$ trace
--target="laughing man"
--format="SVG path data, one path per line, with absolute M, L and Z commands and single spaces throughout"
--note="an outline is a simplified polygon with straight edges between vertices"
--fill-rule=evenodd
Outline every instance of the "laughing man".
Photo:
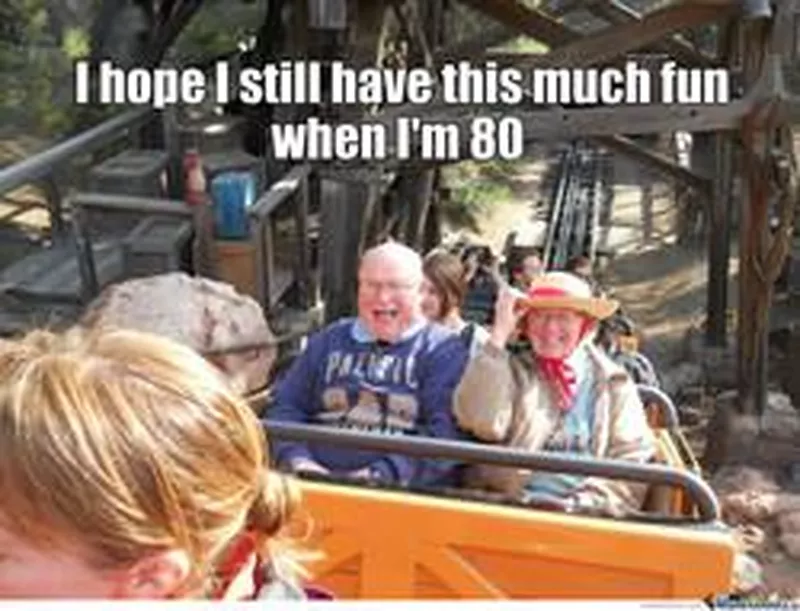
M 452 418 L 451 399 L 468 360 L 468 349 L 458 336 L 442 326 L 427 323 L 421 312 L 422 260 L 416 252 L 398 243 L 386 243 L 367 251 L 361 261 L 358 278 L 358 316 L 337 321 L 311 337 L 305 350 L 277 385 L 274 402 L 267 414 L 270 419 L 323 425 L 397 435 L 421 435 L 442 438 L 458 438 L 462 436 Z M 277 462 L 284 468 L 297 472 L 332 473 L 396 483 L 455 484 L 459 466 L 447 461 L 420 461 L 407 456 L 379 454 L 338 447 L 292 442 L 274 443 Z

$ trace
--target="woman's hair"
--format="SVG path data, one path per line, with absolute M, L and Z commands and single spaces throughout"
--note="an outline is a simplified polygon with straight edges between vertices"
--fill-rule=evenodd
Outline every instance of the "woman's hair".
M 446 252 L 434 251 L 425 258 L 423 264 L 423 271 L 425 276 L 433 285 L 440 298 L 441 306 L 440 316 L 445 316 L 455 308 L 461 308 L 466 294 L 467 288 L 465 280 L 465 269 L 458 257 Z
M 93 563 L 101 567 L 125 566 L 157 550 L 180 549 L 188 553 L 194 571 L 187 587 L 205 590 L 215 587 L 215 573 L 223 559 L 245 532 L 252 536 L 261 555 L 287 522 L 298 500 L 294 488 L 277 473 L 269 470 L 265 436 L 253 411 L 227 385 L 219 373 L 191 349 L 159 337 L 134 331 L 110 330 L 92 331 L 76 328 L 61 334 L 35 330 L 20 340 L 0 343 L 0 517 L 33 543 L 57 544 L 61 541 L 81 541 L 88 549 Z
M 585 255 L 580 255 L 571 258 L 565 265 L 565 269 L 568 271 L 573 272 L 578 269 L 589 267 L 591 267 L 592 263 L 591 259 Z
M 479 266 L 490 267 L 495 263 L 495 257 L 490 247 L 485 245 L 477 245 L 473 244 L 467 246 L 463 251 L 460 259 L 463 265 L 469 258 L 474 256 Z

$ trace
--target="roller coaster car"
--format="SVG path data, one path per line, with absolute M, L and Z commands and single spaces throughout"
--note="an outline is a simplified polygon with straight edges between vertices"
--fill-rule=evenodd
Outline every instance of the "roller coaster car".
M 306 543 L 324 553 L 324 558 L 312 568 L 315 581 L 341 598 L 446 599 L 614 598 L 623 599 L 701 598 L 730 592 L 734 551 L 732 535 L 719 521 L 719 508 L 713 492 L 698 475 L 699 470 L 688 445 L 677 428 L 677 416 L 670 400 L 660 390 L 644 387 L 640 389 L 659 443 L 659 464 L 644 465 L 543 453 L 529 453 L 486 445 L 416 438 L 401 438 L 274 422 L 266 423 L 271 437 L 348 445 L 365 449 L 537 469 L 649 482 L 649 494 L 642 511 L 624 518 L 584 515 L 549 506 L 531 506 L 470 491 L 402 489 L 329 478 L 301 479 L 305 510 L 297 524 L 302 532 L 310 532 Z

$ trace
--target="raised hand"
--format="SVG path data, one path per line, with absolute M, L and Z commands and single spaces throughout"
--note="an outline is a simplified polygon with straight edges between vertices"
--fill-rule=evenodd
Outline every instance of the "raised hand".
M 521 292 L 504 283 L 500 286 L 495 304 L 495 311 L 494 322 L 491 331 L 490 342 L 498 348 L 504 349 L 508 341 L 515 333 L 521 319 L 525 313 L 524 308 L 519 307 L 519 299 L 524 296 Z

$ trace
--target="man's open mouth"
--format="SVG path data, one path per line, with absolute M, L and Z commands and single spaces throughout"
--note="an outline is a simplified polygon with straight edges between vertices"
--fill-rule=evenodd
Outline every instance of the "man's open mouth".
M 382 323 L 395 321 L 399 315 L 399 312 L 397 308 L 379 308 L 372 311 L 372 315 L 376 322 L 382 322 Z

